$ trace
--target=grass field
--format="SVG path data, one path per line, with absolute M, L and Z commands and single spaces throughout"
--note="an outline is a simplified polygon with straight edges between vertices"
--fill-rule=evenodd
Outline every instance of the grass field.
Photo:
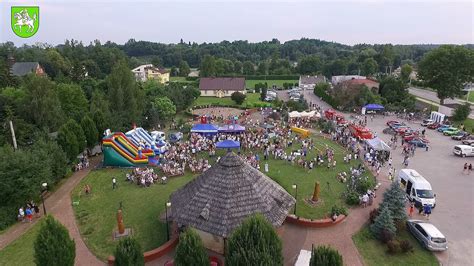
M 194 105 L 195 106 L 208 105 L 213 105 L 234 106 L 239 106 L 229 97 L 220 98 L 214 97 L 204 97 L 200 96 L 195 100 Z M 255 105 L 271 105 L 271 103 L 265 102 L 260 100 L 260 94 L 256 93 L 248 93 L 247 92 L 245 101 L 242 103 L 241 107 L 247 107 L 251 108 Z
M 72 197 L 73 201 L 80 201 L 79 205 L 74 207 L 76 217 L 82 236 L 88 247 L 96 256 L 103 260 L 112 255 L 117 242 L 112 240 L 112 232 L 117 229 L 116 213 L 121 201 L 123 205 L 123 216 L 125 227 L 133 228 L 133 236 L 141 243 L 143 250 L 150 250 L 159 246 L 166 241 L 166 224 L 160 219 L 160 215 L 164 213 L 165 205 L 171 193 L 191 180 L 190 174 L 177 178 L 170 178 L 168 184 L 164 185 L 158 184 L 145 188 L 124 181 L 126 172 L 131 170 L 114 169 L 94 170 L 80 182 L 73 192 Z M 81 193 L 84 184 L 89 184 L 92 189 L 92 195 L 85 195 Z M 112 190 L 111 182 L 113 175 L 118 179 L 118 189 Z
M 192 81 L 186 80 L 186 77 L 170 77 L 170 82 L 176 82 L 191 83 L 196 83 L 196 81 Z
M 474 133 L 474 119 L 467 118 L 467 119 L 462 122 L 463 123 L 465 127 L 465 131 L 470 133 Z M 458 126 L 462 123 L 456 122 L 453 124 L 456 126 Z
M 13 242 L 0 251 L 0 265 L 7 266 L 34 266 L 34 242 L 41 226 L 42 221 L 39 221 L 31 228 L 21 236 Z
M 366 266 L 376 266 L 380 265 L 389 266 L 397 266 L 401 265 L 405 266 L 410 265 L 416 266 L 425 265 L 440 265 L 432 252 L 426 250 L 412 237 L 408 231 L 404 231 L 399 234 L 398 239 L 401 240 L 405 239 L 411 242 L 414 248 L 414 252 L 410 253 L 392 255 L 387 253 L 387 247 L 379 241 L 374 238 L 368 228 L 367 226 L 353 236 L 353 240 L 364 260 Z
M 263 83 L 267 82 L 269 88 L 270 88 L 274 85 L 276 85 L 278 87 L 283 87 L 283 83 L 294 83 L 292 84 L 298 83 L 298 80 L 246 80 L 246 88 L 250 89 L 254 89 L 255 88 L 255 84 L 259 83 Z

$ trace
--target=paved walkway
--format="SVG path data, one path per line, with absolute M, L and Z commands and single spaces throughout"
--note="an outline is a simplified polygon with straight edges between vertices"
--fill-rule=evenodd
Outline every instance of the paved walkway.
M 101 161 L 101 157 L 91 158 L 91 168 L 75 173 L 70 177 L 53 193 L 45 200 L 45 202 L 47 213 L 52 215 L 62 223 L 69 231 L 69 233 L 74 240 L 76 245 L 76 252 L 75 265 L 104 265 L 104 263 L 96 258 L 89 250 L 82 239 L 77 226 L 72 206 L 70 194 L 76 185 L 86 176 L 87 176 L 91 169 Z M 30 223 L 18 223 L 14 225 L 5 232 L 0 235 L 0 250 L 2 249 L 19 237 L 35 224 L 40 219 L 36 219 Z M 39 206 L 41 211 L 43 206 Z

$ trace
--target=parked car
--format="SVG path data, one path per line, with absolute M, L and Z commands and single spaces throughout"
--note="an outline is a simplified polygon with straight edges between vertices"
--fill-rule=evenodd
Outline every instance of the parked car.
M 474 136 L 472 135 L 468 137 L 463 140 L 462 139 L 462 144 L 469 145 L 473 145 L 474 143 Z
M 402 134 L 406 132 L 411 130 L 411 128 L 407 126 L 402 126 L 398 127 L 394 128 L 394 129 L 398 134 Z
M 416 145 L 418 147 L 422 148 L 426 148 L 426 147 L 429 142 L 427 139 L 419 138 L 415 138 L 409 141 L 408 142 L 408 143 Z
M 443 131 L 443 135 L 447 136 L 451 136 L 456 134 L 460 132 L 460 130 L 459 129 L 454 127 L 451 127 L 447 129 L 448 130 Z
M 426 127 L 429 129 L 436 129 L 441 125 L 438 123 L 434 123 L 429 125 Z
M 449 129 L 449 128 L 452 126 L 448 125 L 442 124 L 444 125 L 440 125 L 437 129 L 438 132 L 444 132 L 444 131 Z
M 436 122 L 435 121 L 430 119 L 426 119 L 422 121 L 421 126 L 427 126 L 432 124 Z
M 391 126 L 394 124 L 402 124 L 404 123 L 394 120 L 390 120 L 388 121 L 387 121 L 386 125 L 390 127 Z
M 416 239 L 420 242 L 422 246 L 431 251 L 444 251 L 448 249 L 446 237 L 433 225 L 424 221 L 411 219 L 407 221 L 407 227 Z
M 416 133 L 412 133 L 408 134 L 403 137 L 406 142 L 413 140 L 415 138 L 421 137 L 420 136 L 420 135 Z
M 470 134 L 464 131 L 461 131 L 456 134 L 451 136 L 452 139 L 455 140 L 463 140 L 470 136 Z
M 474 156 L 474 147 L 470 145 L 456 145 L 455 147 L 454 145 L 453 153 L 456 155 L 463 157 L 470 156 Z

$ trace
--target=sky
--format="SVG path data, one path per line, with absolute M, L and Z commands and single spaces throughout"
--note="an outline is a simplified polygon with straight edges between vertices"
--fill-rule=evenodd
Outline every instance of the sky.
M 425 44 L 459 44 L 474 43 L 474 1 L 466 0 L 449 1 L 443 0 L 300 0 L 287 1 L 275 0 L 222 0 L 218 1 L 184 0 L 167 1 L 163 0 L 114 0 L 21 0 L 0 0 L 0 42 L 11 41 L 18 45 L 41 42 L 56 45 L 68 39 L 82 40 L 85 44 L 97 39 L 102 42 L 111 41 L 122 44 L 130 39 L 169 43 L 177 43 L 181 39 L 197 43 L 242 40 L 256 42 L 278 38 L 281 42 L 303 38 L 312 38 L 352 45 L 360 43 Z M 30 38 L 23 39 L 13 34 L 10 23 L 10 6 L 40 6 L 40 26 L 36 35 Z

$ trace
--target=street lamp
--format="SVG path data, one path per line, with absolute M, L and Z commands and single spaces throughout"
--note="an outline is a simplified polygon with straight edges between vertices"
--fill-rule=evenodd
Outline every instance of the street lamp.
M 45 216 L 47 215 L 45 204 L 44 198 L 44 194 L 47 190 L 47 185 L 48 185 L 45 181 L 43 184 L 42 182 L 41 195 L 42 203 L 43 207 L 43 211 Z
M 171 205 L 171 202 L 166 202 L 165 205 L 165 213 L 166 221 L 167 237 L 167 241 L 171 240 L 170 239 L 169 229 L 168 214 L 168 209 Z
M 293 183 L 292 188 L 295 189 L 295 201 L 296 199 L 295 203 L 294 210 L 294 214 L 296 217 L 297 202 L 298 191 L 298 187 L 295 183 L 294 185 Z

